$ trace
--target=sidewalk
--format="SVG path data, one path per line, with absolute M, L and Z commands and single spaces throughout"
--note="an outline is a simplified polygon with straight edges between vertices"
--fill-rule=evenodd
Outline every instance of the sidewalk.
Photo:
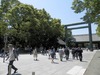
M 67 62 L 64 58 L 62 63 L 59 59 L 59 55 L 57 53 L 57 59 L 54 60 L 55 63 L 51 63 L 51 60 L 47 58 L 49 57 L 47 56 L 46 56 L 39 54 L 38 57 L 38 61 L 34 61 L 33 56 L 34 55 L 24 54 L 26 55 L 21 55 L 20 54 L 18 63 L 16 60 L 14 64 L 18 69 L 18 74 L 14 74 L 17 75 L 32 75 L 32 72 L 35 72 L 35 75 L 83 75 L 83 74 L 88 66 L 96 51 L 91 52 L 89 51 L 84 51 L 83 54 L 83 62 L 81 62 L 78 60 L 72 60 L 72 56 L 70 53 L 70 58 Z M 7 74 L 7 70 L 8 62 L 7 60 L 4 64 L 2 61 L 2 58 L 0 58 L 0 68 L 1 66 L 0 71 L 0 75 L 5 75 Z M 13 70 L 12 71 L 13 73 Z
M 100 75 L 100 51 L 97 51 L 94 56 L 89 65 L 85 73 L 83 74 L 86 75 Z

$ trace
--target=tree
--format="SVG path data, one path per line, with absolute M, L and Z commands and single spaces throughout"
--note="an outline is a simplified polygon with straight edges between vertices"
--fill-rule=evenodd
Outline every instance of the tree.
M 57 39 L 58 37 L 62 38 L 64 37 L 63 33 L 64 35 L 64 28 L 65 27 L 61 26 L 61 22 L 60 19 L 56 19 L 51 17 L 50 14 L 45 11 L 45 9 L 39 9 L 35 8 L 31 5 L 29 5 L 21 3 L 17 0 L 13 1 L 15 0 L 2 0 L 2 8 L 0 9 L 1 17 L 2 18 L 0 18 L 2 22 L 0 22 L 1 23 L 3 24 L 0 24 L 0 29 L 4 30 L 8 30 L 6 31 L 5 32 L 6 33 L 9 33 L 9 37 L 8 38 L 9 42 L 14 44 L 19 43 L 24 46 L 29 45 L 34 46 L 32 47 L 37 46 L 38 46 L 42 45 L 46 47 L 47 46 L 52 46 L 57 44 Z M 0 32 L 2 34 L 3 32 Z M 25 43 L 27 44 L 24 44 Z
M 8 23 L 9 19 L 8 21 L 7 16 L 8 11 L 17 5 L 21 3 L 17 0 L 1 0 L 0 13 L 0 20 L 6 23 Z
M 74 41 L 73 40 L 73 38 L 71 30 L 69 30 L 65 28 L 65 41 L 67 45 L 67 46 L 71 48 L 73 46 L 71 45 Z
M 8 21 L 6 15 L 6 14 L 8 11 L 10 9 L 16 5 L 19 4 L 18 0 L 1 0 L 0 11 L 0 46 L 4 44 L 4 36 L 8 31 Z
M 85 14 L 82 19 L 87 22 L 89 21 L 93 23 L 96 23 L 98 25 L 97 30 L 97 34 L 100 35 L 100 29 L 99 31 L 100 27 L 100 0 L 74 0 L 72 5 L 72 9 L 76 12 L 74 13 L 78 13 L 85 12 Z
M 15 37 L 16 37 L 17 41 L 19 40 L 20 43 L 20 41 L 24 41 L 27 40 L 25 41 L 29 43 L 29 41 L 30 41 L 33 39 L 30 40 L 31 34 L 31 32 L 35 30 L 35 26 L 36 26 L 38 22 L 37 21 L 35 18 L 34 11 L 35 10 L 33 6 L 24 4 L 20 4 L 18 5 L 13 8 L 9 10 L 9 13 L 7 13 L 7 17 L 9 20 L 9 25 L 11 25 L 14 33 L 11 34 Z
M 61 36 L 63 34 L 61 33 L 63 28 L 62 29 L 61 23 L 59 19 L 55 19 L 51 18 L 51 16 L 44 10 L 46 9 L 40 9 L 42 10 L 38 10 L 37 14 L 36 12 L 36 17 L 39 21 L 39 25 L 36 26 L 38 26 L 37 29 L 38 33 L 37 31 L 38 35 L 37 33 L 38 38 L 36 37 L 37 40 L 39 40 L 38 45 L 42 45 L 41 44 L 44 46 L 51 46 L 55 44 L 56 42 L 57 44 L 57 38 Z
M 4 22 L 0 20 L 0 47 L 1 49 L 4 44 L 4 35 L 7 31 L 7 29 L 6 31 L 7 27 L 5 23 Z

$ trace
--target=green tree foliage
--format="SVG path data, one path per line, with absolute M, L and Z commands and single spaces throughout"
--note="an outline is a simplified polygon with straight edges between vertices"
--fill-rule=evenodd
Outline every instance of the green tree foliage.
M 6 25 L 8 25 L 8 21 L 7 16 L 8 10 L 9 10 L 18 4 L 20 3 L 16 0 L 1 0 L 0 11 L 0 28 L 2 28 L 1 31 L 1 33 L 5 34 L 8 30 L 7 31 L 8 26 Z
M 99 31 L 100 27 L 100 0 L 74 0 L 72 5 L 72 9 L 75 10 L 75 13 L 79 13 L 84 11 L 85 12 L 86 12 L 82 19 L 87 22 L 88 21 L 90 21 L 97 24 L 98 26 L 97 30 L 97 34 L 99 34 L 100 36 L 100 29 Z
M 61 38 L 64 39 L 64 28 L 61 24 L 61 23 L 60 19 L 53 18 L 49 15 L 50 14 L 46 12 L 45 9 L 39 9 L 35 8 L 31 5 L 29 5 L 21 3 L 17 0 L 2 0 L 0 12 L 1 13 L 0 24 L 0 29 L 3 29 L 0 32 L 1 35 L 2 33 L 2 37 L 4 33 L 8 33 L 9 37 L 8 39 L 11 43 L 15 43 L 16 45 L 16 42 L 21 44 L 22 45 L 27 46 L 25 45 L 38 46 L 42 45 L 46 47 L 49 46 L 56 46 L 57 44 L 57 38 Z M 7 30 L 4 32 L 2 31 Z
M 0 20 L 5 22 L 6 24 L 8 21 L 7 16 L 6 15 L 10 9 L 11 9 L 20 3 L 20 2 L 17 1 L 19 0 L 1 0 L 0 11 L 0 18 L 1 16 Z
M 25 36 L 28 40 L 29 39 L 29 35 L 31 34 L 28 33 L 30 25 L 33 23 L 31 22 L 35 20 L 33 20 L 34 15 L 32 11 L 33 11 L 32 7 L 28 5 L 22 4 L 20 4 L 16 6 L 9 10 L 8 14 L 7 12 L 7 17 L 9 21 L 9 25 L 13 26 L 12 27 L 13 30 L 14 28 L 14 33 L 12 33 L 13 36 L 17 36 L 15 37 L 19 40 L 25 40 Z
M 8 31 L 8 20 L 6 14 L 8 13 L 8 9 L 9 10 L 21 2 L 17 1 L 19 0 L 0 0 L 1 1 L 0 6 L 0 44 L 2 45 L 4 42 L 4 36 Z

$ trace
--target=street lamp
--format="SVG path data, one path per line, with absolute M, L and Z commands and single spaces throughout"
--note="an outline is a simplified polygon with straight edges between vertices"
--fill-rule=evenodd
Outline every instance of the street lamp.
M 1 0 L 0 1 L 0 9 L 1 7 Z
M 5 43 L 4 47 L 4 51 L 3 62 L 5 62 L 5 52 L 7 49 L 7 47 L 8 35 L 9 34 L 5 33 L 4 38 L 4 43 Z

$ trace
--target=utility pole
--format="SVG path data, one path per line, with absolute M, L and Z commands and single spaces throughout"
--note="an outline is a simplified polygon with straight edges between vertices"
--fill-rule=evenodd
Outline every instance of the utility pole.
M 4 51 L 3 62 L 5 62 L 5 53 L 7 49 L 7 43 L 8 39 L 7 41 L 8 36 L 7 33 L 5 33 L 4 38 L 4 43 L 5 43 L 4 47 Z

